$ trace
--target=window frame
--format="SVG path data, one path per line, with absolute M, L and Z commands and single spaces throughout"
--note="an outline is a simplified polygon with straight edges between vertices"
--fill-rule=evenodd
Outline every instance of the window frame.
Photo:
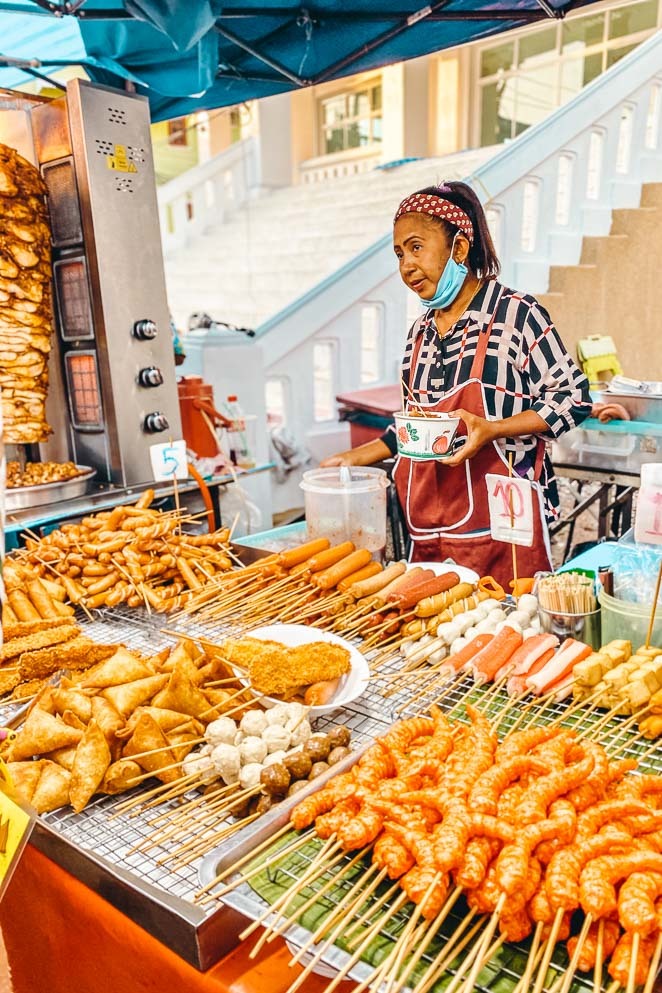
M 383 92 L 383 81 L 381 74 L 356 83 L 352 86 L 336 90 L 319 97 L 316 102 L 317 120 L 317 140 L 319 144 L 319 157 L 328 157 L 358 153 L 367 149 L 378 149 L 382 147 L 382 137 L 375 139 L 373 126 L 376 119 L 383 123 L 384 117 Z M 347 126 L 365 119 L 365 115 L 360 114 L 354 115 L 347 114 L 341 121 L 344 139 L 342 148 L 332 151 L 328 151 L 326 145 L 326 131 L 332 129 L 324 123 L 324 106 L 331 101 L 343 97 L 345 104 L 345 110 L 349 110 L 349 98 L 363 93 L 367 93 L 370 105 L 368 119 L 370 123 L 370 137 L 366 143 L 350 146 L 346 144 Z M 378 111 L 373 109 L 372 92 L 378 88 L 382 89 Z
M 336 389 L 338 378 L 338 343 L 337 339 L 325 337 L 313 338 L 312 347 L 312 415 L 314 425 L 318 426 L 332 423 L 337 420 L 337 412 Z M 329 348 L 331 357 L 330 364 L 330 381 L 329 385 L 330 413 L 328 417 L 317 417 L 317 394 L 316 390 L 317 382 L 315 363 L 315 351 L 318 346 L 324 346 Z
M 631 45 L 638 46 L 662 26 L 662 0 L 658 0 L 656 26 L 616 38 L 609 37 L 611 15 L 616 11 L 632 6 L 632 3 L 610 4 L 597 4 L 586 10 L 575 12 L 554 25 L 556 32 L 556 44 L 554 49 L 549 51 L 549 61 L 541 61 L 539 65 L 549 64 L 554 67 L 555 75 L 554 91 L 555 95 L 555 109 L 562 106 L 561 99 L 562 69 L 565 64 L 580 58 L 584 59 L 599 53 L 602 58 L 602 67 L 599 76 L 607 70 L 610 52 Z M 508 42 L 514 45 L 513 59 L 515 68 L 481 76 L 480 72 L 483 53 L 506 43 L 505 35 L 473 46 L 473 53 L 471 74 L 473 82 L 474 106 L 472 143 L 474 147 L 489 147 L 482 144 L 483 107 L 482 102 L 484 88 L 497 82 L 526 78 L 526 71 L 520 68 L 520 44 L 522 39 L 541 31 L 551 29 L 547 22 L 540 22 L 519 30 Z M 576 51 L 563 52 L 563 25 L 582 18 L 595 17 L 597 13 L 604 16 L 601 41 L 585 47 L 579 55 Z M 510 123 L 510 137 L 505 140 L 512 140 L 517 134 L 517 121 L 512 117 Z M 517 93 L 514 99 L 515 115 L 517 112 Z

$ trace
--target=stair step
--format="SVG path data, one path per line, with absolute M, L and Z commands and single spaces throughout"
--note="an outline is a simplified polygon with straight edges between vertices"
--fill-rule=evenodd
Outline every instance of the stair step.
M 641 201 L 641 207 L 662 207 L 662 182 L 658 183 L 645 183 L 642 186 Z

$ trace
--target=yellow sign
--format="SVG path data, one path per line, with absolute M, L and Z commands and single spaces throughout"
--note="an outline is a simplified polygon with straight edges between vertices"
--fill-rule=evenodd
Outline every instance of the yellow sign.
M 116 171 L 127 173 L 137 173 L 137 168 L 134 162 L 128 159 L 126 147 L 121 145 L 114 145 L 114 154 L 106 157 L 107 165 L 109 169 Z
M 24 846 L 28 839 L 35 819 L 0 789 L 0 895 L 9 881 Z

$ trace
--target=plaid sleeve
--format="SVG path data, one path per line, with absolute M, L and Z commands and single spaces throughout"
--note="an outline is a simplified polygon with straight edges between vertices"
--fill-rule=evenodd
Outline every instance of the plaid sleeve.
M 397 454 L 397 441 L 395 431 L 395 425 L 391 424 L 380 437 L 380 440 L 386 444 L 392 456 Z
M 537 301 L 533 300 L 523 329 L 519 364 L 522 372 L 528 376 L 532 401 L 531 408 L 546 421 L 548 427 L 545 437 L 555 438 L 584 421 L 590 415 L 592 403 L 587 379 L 566 350 L 547 312 Z

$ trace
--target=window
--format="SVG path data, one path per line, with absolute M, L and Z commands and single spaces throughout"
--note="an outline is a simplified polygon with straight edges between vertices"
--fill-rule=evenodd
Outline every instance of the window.
M 313 388 L 314 418 L 315 422 L 329 421 L 334 420 L 336 415 L 334 375 L 335 371 L 335 343 L 330 341 L 319 341 L 314 344 L 313 351 Z
M 515 137 L 575 96 L 582 88 L 623 57 L 655 31 L 659 17 L 659 0 L 644 0 L 626 4 L 607 11 L 569 18 L 552 26 L 537 27 L 522 33 L 513 41 L 486 46 L 479 52 L 477 69 L 480 97 L 480 144 L 484 146 L 499 143 Z
M 167 121 L 168 133 L 168 144 L 176 146 L 188 146 L 188 132 L 186 124 L 186 118 L 181 117 Z
M 380 143 L 382 139 L 382 98 L 381 83 L 376 83 L 358 90 L 335 95 L 320 102 L 323 154 L 330 154 L 356 148 L 361 148 Z
M 276 427 L 285 425 L 287 422 L 287 405 L 286 401 L 287 387 L 287 381 L 281 377 L 271 377 L 266 380 L 265 387 L 265 402 L 268 427 Z
M 373 304 L 366 304 L 361 309 L 361 356 L 360 379 L 362 384 L 370 384 L 378 382 L 381 378 L 382 359 L 381 354 L 381 306 Z

